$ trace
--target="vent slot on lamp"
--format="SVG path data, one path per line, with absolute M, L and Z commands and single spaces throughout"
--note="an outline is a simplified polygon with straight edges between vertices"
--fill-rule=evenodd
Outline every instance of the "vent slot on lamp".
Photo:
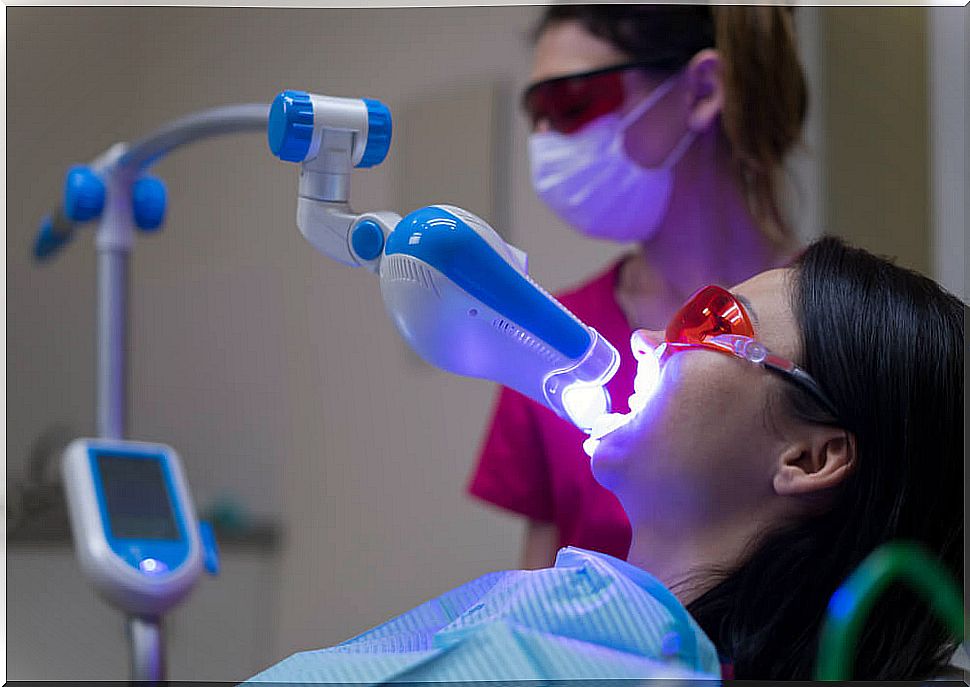
M 429 269 L 406 257 L 393 255 L 385 258 L 382 267 L 388 281 L 405 281 L 415 283 L 433 292 L 440 298 L 441 295 L 433 276 Z
M 546 361 L 552 364 L 558 364 L 561 359 L 561 355 L 557 353 L 527 332 L 508 321 L 502 318 L 496 318 L 492 321 L 492 325 L 501 332 L 516 340 L 523 345 L 534 350 L 537 353 Z

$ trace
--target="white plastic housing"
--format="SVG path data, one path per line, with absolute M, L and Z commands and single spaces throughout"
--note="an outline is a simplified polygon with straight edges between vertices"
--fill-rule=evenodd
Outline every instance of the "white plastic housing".
M 427 362 L 442 369 L 465 376 L 488 379 L 517 390 L 584 429 L 588 429 L 595 417 L 609 409 L 609 400 L 603 385 L 611 378 L 619 363 L 615 349 L 590 327 L 592 342 L 586 354 L 578 361 L 567 357 L 473 297 L 437 270 L 410 255 L 393 254 L 384 256 L 380 266 L 381 290 L 387 313 L 404 339 Z M 561 398 L 563 390 L 576 381 L 589 387 L 588 396 L 602 398 L 599 404 L 588 399 L 582 416 L 570 416 Z M 586 369 L 598 370 L 592 375 L 583 374 Z

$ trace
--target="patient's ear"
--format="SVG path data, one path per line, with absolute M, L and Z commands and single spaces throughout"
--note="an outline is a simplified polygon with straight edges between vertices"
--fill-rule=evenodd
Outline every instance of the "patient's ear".
M 855 467 L 856 453 L 855 437 L 843 429 L 835 427 L 813 426 L 801 438 L 786 445 L 779 458 L 773 481 L 775 493 L 785 496 L 813 495 L 820 494 L 841 484 Z

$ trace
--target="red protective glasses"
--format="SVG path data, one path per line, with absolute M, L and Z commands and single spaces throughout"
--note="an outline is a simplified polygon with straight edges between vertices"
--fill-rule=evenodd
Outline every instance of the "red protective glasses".
M 523 93 L 522 106 L 534 130 L 541 121 L 546 121 L 552 130 L 565 134 L 573 133 L 598 117 L 618 109 L 624 101 L 624 90 L 622 72 L 629 69 L 650 67 L 650 63 L 632 62 L 601 69 L 542 80 L 531 85 Z
M 667 327 L 660 357 L 661 362 L 678 350 L 693 348 L 702 348 L 723 352 L 762 366 L 801 388 L 818 402 L 835 418 L 839 417 L 837 410 L 812 377 L 792 362 L 768 351 L 766 347 L 754 339 L 754 329 L 749 315 L 738 298 L 725 289 L 715 285 L 700 288 L 673 317 Z

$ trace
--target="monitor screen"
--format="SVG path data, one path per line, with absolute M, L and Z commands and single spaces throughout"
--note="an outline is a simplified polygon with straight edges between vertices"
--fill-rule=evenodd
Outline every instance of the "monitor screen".
M 112 537 L 118 538 L 173 540 L 179 540 L 179 533 L 172 509 L 171 500 L 160 459 L 152 458 L 133 457 L 122 454 L 100 453 L 97 458 Z

